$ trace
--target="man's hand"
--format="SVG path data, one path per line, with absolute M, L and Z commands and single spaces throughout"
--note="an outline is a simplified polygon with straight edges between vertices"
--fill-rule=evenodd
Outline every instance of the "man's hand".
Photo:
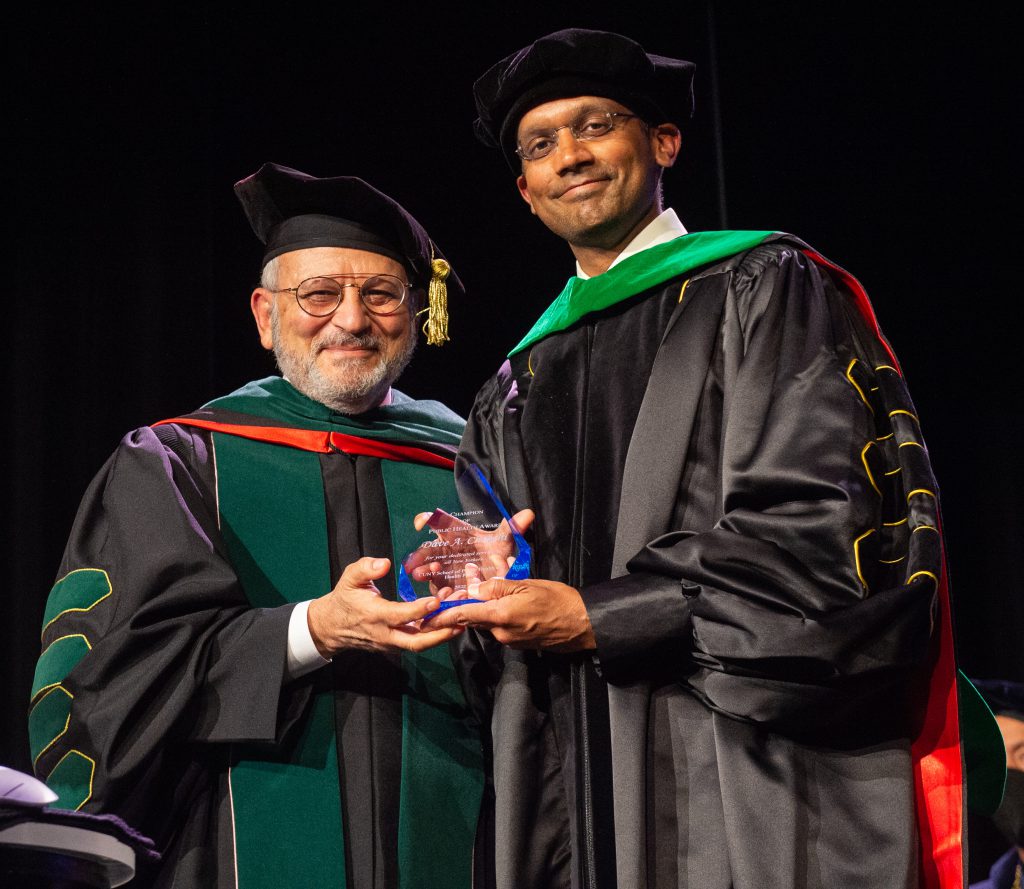
M 496 579 L 481 584 L 478 589 L 470 590 L 471 596 L 487 601 L 452 608 L 433 617 L 429 623 L 429 627 L 472 627 L 490 630 L 497 641 L 515 649 L 541 649 L 560 652 L 571 652 L 596 649 L 596 643 L 592 627 L 581 596 L 575 588 L 558 582 L 532 579 L 516 581 Z
M 323 657 L 330 658 L 340 650 L 350 648 L 377 650 L 399 649 L 421 651 L 445 642 L 460 632 L 461 628 L 420 628 L 417 622 L 438 607 L 438 598 L 426 596 L 410 603 L 385 600 L 372 582 L 387 575 L 391 565 L 390 560 L 365 557 L 347 566 L 335 588 L 324 596 L 311 601 L 307 613 L 308 626 L 315 645 Z

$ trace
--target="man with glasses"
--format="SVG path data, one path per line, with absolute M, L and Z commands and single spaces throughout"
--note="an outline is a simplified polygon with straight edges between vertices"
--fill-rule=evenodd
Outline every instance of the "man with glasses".
M 688 234 L 675 213 L 662 205 L 661 176 L 676 162 L 692 107 L 692 63 L 650 54 L 620 34 L 571 29 L 548 35 L 494 65 L 474 85 L 477 136 L 503 153 L 526 205 L 574 252 L 577 273 L 478 395 L 458 457 L 481 466 L 505 504 L 535 508 L 532 580 L 489 580 L 473 592 L 484 602 L 446 611 L 431 625 L 475 627 L 462 660 L 482 718 L 490 727 L 494 801 L 490 854 L 477 856 L 479 884 L 502 887 L 699 887 L 703 889 L 959 886 L 961 794 L 951 642 L 935 487 L 916 416 L 895 360 L 856 281 L 794 237 L 765 231 Z M 929 657 L 938 658 L 933 696 L 920 691 Z
M 391 388 L 415 350 L 419 313 L 428 296 L 427 342 L 446 340 L 446 285 L 458 282 L 420 224 L 391 199 L 355 177 L 320 179 L 269 163 L 234 188 L 264 249 L 262 280 L 250 299 L 262 345 L 273 351 L 283 375 L 253 382 L 194 413 L 130 433 L 85 495 L 48 607 L 29 720 L 36 772 L 60 795 L 59 806 L 117 815 L 155 839 L 164 863 L 141 877 L 145 885 L 270 887 L 467 886 L 483 781 L 479 735 L 455 679 L 447 643 L 454 631 L 418 626 L 438 601 L 395 602 L 394 563 L 417 544 L 411 519 L 424 501 L 454 507 L 451 468 L 463 421 L 439 403 L 413 400 Z

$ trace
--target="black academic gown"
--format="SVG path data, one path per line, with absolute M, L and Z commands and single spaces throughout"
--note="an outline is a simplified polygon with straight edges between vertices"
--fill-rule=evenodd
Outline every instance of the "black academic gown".
M 114 590 L 87 612 L 63 615 L 54 625 L 60 634 L 79 633 L 91 640 L 91 649 L 61 683 L 74 701 L 66 729 L 38 755 L 34 769 L 44 779 L 72 751 L 82 751 L 95 764 L 84 811 L 113 812 L 155 841 L 164 858 L 160 866 L 142 867 L 137 881 L 144 886 L 235 887 L 229 768 L 240 748 L 252 759 L 262 747 L 269 759 L 301 726 L 314 690 L 334 691 L 347 885 L 385 889 L 396 886 L 403 699 L 408 682 L 398 655 L 357 651 L 340 653 L 329 666 L 290 682 L 285 675 L 288 622 L 293 606 L 252 608 L 233 568 L 218 519 L 215 455 L 208 432 L 175 424 L 139 429 L 127 435 L 84 495 L 58 576 L 101 565 Z M 380 459 L 334 452 L 320 456 L 326 507 L 332 585 L 346 565 L 367 554 L 391 555 L 392 543 Z M 308 885 L 298 850 L 293 885 Z M 377 582 L 385 596 L 395 597 L 390 576 Z
M 928 650 L 935 586 L 926 576 L 904 585 L 907 546 L 928 545 L 927 562 L 939 571 L 938 534 L 926 530 L 910 539 L 902 480 L 935 490 L 926 461 L 890 475 L 892 460 L 924 449 L 893 444 L 920 435 L 891 358 L 848 298 L 794 243 L 775 242 L 658 286 L 516 353 L 478 393 L 459 458 L 479 463 L 511 506 L 536 508 L 533 576 L 569 583 L 581 590 L 597 638 L 597 654 L 566 656 L 504 649 L 485 633 L 469 640 L 463 663 L 480 712 L 492 728 L 493 844 L 477 855 L 479 886 L 686 887 L 693 889 L 828 889 L 838 887 L 915 887 L 917 859 L 911 755 L 913 679 Z M 873 463 L 885 446 L 890 464 Z

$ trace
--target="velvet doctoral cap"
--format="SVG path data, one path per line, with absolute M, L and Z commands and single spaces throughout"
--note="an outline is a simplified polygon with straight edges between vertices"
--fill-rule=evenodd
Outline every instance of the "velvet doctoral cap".
M 1006 715 L 1024 722 L 1024 684 L 1007 680 L 983 680 L 971 679 L 973 683 L 994 713 Z
M 257 172 L 235 184 L 234 191 L 254 232 L 265 246 L 262 265 L 287 252 L 316 247 L 339 247 L 364 250 L 386 256 L 401 263 L 409 275 L 409 284 L 427 289 L 430 313 L 426 325 L 428 343 L 437 344 L 447 340 L 447 285 L 463 291 L 461 283 L 419 222 L 393 199 L 357 177 L 317 178 L 297 170 L 273 163 L 265 163 Z
M 673 123 L 682 127 L 693 114 L 693 62 L 646 53 L 636 41 L 615 33 L 582 29 L 565 29 L 545 36 L 495 64 L 474 83 L 473 90 L 478 117 L 473 125 L 477 136 L 487 146 L 500 148 L 513 169 L 518 169 L 518 157 L 515 152 L 518 124 L 524 114 L 532 108 L 552 100 L 584 95 L 602 96 L 617 102 L 650 123 Z

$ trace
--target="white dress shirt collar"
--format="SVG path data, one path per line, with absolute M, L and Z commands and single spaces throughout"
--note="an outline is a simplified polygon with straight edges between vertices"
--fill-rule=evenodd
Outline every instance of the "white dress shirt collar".
M 635 236 L 626 247 L 613 261 L 609 267 L 613 267 L 623 260 L 644 250 L 667 242 L 688 233 L 672 208 L 667 208 Z M 576 275 L 583 279 L 589 278 L 577 261 L 576 268 Z

